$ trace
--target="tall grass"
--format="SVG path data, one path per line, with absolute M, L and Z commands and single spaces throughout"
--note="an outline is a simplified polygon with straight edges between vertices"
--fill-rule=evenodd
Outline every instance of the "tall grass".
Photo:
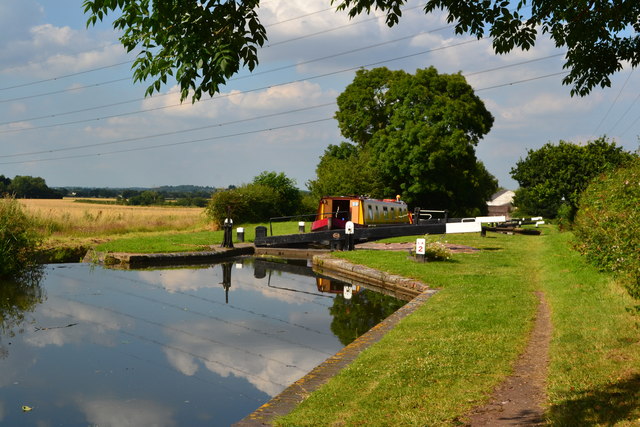
M 177 207 L 142 207 L 111 205 L 105 205 L 81 202 L 77 202 L 73 199 L 47 200 L 23 199 L 19 201 L 31 215 L 33 215 L 39 229 L 48 235 L 59 236 L 94 237 L 115 235 L 133 232 L 166 231 L 166 230 L 179 231 L 204 229 L 208 226 L 203 213 L 203 208 Z
M 8 196 L 0 199 L 0 277 L 6 278 L 18 275 L 33 263 L 33 257 L 35 250 L 41 239 L 41 237 L 36 230 L 35 223 L 33 219 L 25 213 L 21 205 L 14 199 Z

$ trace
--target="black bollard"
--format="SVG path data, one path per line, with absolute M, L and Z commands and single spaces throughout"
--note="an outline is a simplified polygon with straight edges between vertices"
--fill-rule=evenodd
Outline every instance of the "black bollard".
M 226 218 L 223 227 L 224 232 L 223 239 L 223 241 L 221 247 L 228 248 L 233 248 L 233 238 L 232 233 L 233 223 L 232 219 L 228 218 Z

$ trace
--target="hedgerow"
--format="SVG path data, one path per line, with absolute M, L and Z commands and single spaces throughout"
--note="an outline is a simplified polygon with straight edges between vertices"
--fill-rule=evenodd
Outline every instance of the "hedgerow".
M 579 207 L 574 226 L 574 232 L 578 240 L 578 249 L 603 270 L 615 272 L 624 278 L 629 293 L 634 297 L 640 299 L 640 158 L 626 166 L 605 174 L 593 181 L 583 193 L 580 199 Z
M 37 231 L 37 227 L 33 219 L 25 213 L 18 201 L 11 197 L 7 196 L 0 198 L 0 278 L 14 277 L 22 273 L 27 268 L 33 264 L 33 256 L 34 252 L 41 240 L 41 237 Z

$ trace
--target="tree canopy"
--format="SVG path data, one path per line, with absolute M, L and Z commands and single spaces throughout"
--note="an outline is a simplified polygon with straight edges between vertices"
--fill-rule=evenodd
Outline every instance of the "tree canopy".
M 516 192 L 514 204 L 525 213 L 553 218 L 561 214 L 571 221 L 577 209 L 580 196 L 594 178 L 603 172 L 610 170 L 634 158 L 633 154 L 627 152 L 621 147 L 603 137 L 580 145 L 562 141 L 557 144 L 548 143 L 536 150 L 529 150 L 526 158 L 519 160 L 511 171 L 511 176 L 518 182 L 520 187 Z M 566 212 L 562 212 L 563 206 Z
M 339 109 L 336 115 L 342 134 L 356 144 L 343 143 L 339 146 L 330 146 L 325 152 L 317 169 L 318 179 L 309 183 L 314 194 L 321 190 L 326 194 L 340 190 L 353 194 L 368 194 L 375 197 L 394 197 L 399 194 L 410 204 L 424 208 L 447 208 L 455 215 L 479 214 L 486 209 L 486 201 L 497 188 L 497 183 L 475 156 L 475 146 L 493 125 L 493 117 L 460 74 L 440 74 L 431 66 L 412 74 L 380 68 L 358 71 L 353 81 L 337 99 Z
M 113 27 L 124 32 L 120 40 L 128 51 L 138 49 L 134 69 L 134 80 L 139 81 L 154 78 L 146 94 L 159 90 L 174 75 L 180 87 L 182 100 L 187 99 L 191 90 L 193 102 L 200 99 L 203 93 L 214 95 L 227 80 L 245 65 L 251 70 L 258 64 L 257 49 L 265 43 L 268 34 L 256 15 L 261 0 L 189 0 L 152 2 L 148 0 L 84 0 L 84 12 L 89 14 L 88 25 L 93 25 L 114 10 L 121 14 L 113 22 Z M 448 12 L 448 22 L 455 22 L 455 31 L 460 34 L 466 33 L 480 38 L 486 36 L 492 37 L 494 51 L 499 54 L 507 53 L 517 48 L 526 50 L 535 45 L 539 34 L 548 34 L 558 47 L 567 47 L 565 67 L 569 72 L 562 82 L 572 86 L 571 93 L 585 96 L 596 86 L 610 86 L 610 76 L 621 69 L 626 61 L 634 68 L 640 63 L 640 19 L 640 2 L 635 0 L 603 1 L 586 0 L 566 1 L 542 0 L 523 1 L 501 0 L 467 1 L 449 0 L 428 0 L 424 8 L 426 14 L 442 9 Z M 386 13 L 386 22 L 391 27 L 399 22 L 406 0 L 330 0 L 340 10 L 346 10 L 351 17 L 377 9 Z
M 166 83 L 169 76 L 174 76 L 180 87 L 182 100 L 187 99 L 191 90 L 193 102 L 200 99 L 203 93 L 215 94 L 219 88 L 244 65 L 251 70 L 258 64 L 257 50 L 266 40 L 266 30 L 258 21 L 257 10 L 260 0 L 205 0 L 156 1 L 144 0 L 85 0 L 83 4 L 85 13 L 89 13 L 88 25 L 93 25 L 111 12 L 118 10 L 122 14 L 112 23 L 115 29 L 125 31 L 119 39 L 128 52 L 139 48 L 134 65 L 134 81 L 144 81 L 151 77 L 155 79 L 146 91 L 147 95 L 159 90 Z

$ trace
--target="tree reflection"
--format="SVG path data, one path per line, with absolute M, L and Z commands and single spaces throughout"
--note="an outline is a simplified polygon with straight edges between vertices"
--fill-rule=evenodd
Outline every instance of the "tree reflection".
M 339 339 L 342 344 L 346 346 L 367 331 L 403 306 L 405 302 L 389 296 L 369 290 L 365 289 L 352 295 L 351 299 L 345 299 L 343 295 L 337 295 L 334 300 L 333 306 L 329 309 L 333 318 L 331 325 L 331 330 Z
M 0 359 L 6 358 L 9 354 L 8 343 L 2 341 L 8 338 L 11 339 L 17 334 L 24 332 L 24 327 L 25 323 L 33 323 L 33 320 L 29 321 L 26 320 L 28 313 L 33 311 L 37 305 L 43 302 L 45 298 L 45 293 L 41 286 L 41 282 L 44 275 L 44 266 L 36 266 L 21 273 L 19 277 L 10 280 L 6 279 L 0 280 Z

